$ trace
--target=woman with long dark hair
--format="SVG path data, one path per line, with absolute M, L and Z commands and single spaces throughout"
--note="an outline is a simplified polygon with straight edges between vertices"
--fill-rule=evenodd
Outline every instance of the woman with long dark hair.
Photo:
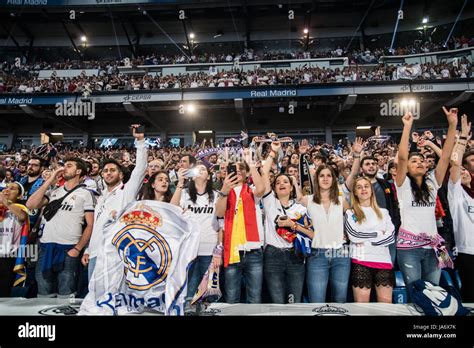
M 271 184 L 270 177 L 270 170 L 281 146 L 279 142 L 272 142 L 272 150 L 268 156 L 262 169 L 262 177 L 265 183 L 265 193 L 262 198 L 265 218 L 264 276 L 272 303 L 301 303 L 305 273 L 305 262 L 306 251 L 310 251 L 311 239 L 314 235 L 310 220 L 307 215 L 307 209 L 296 201 L 295 183 L 296 179 L 287 174 L 279 173 Z
M 315 303 L 325 303 L 328 283 L 331 288 L 331 302 L 346 303 L 350 269 L 349 249 L 343 247 L 346 242 L 344 232 L 344 211 L 348 208 L 348 204 L 339 189 L 336 172 L 332 166 L 324 164 L 317 168 L 314 181 L 314 194 L 303 196 L 298 192 L 299 202 L 307 207 L 308 215 L 313 223 L 314 235 L 311 248 L 311 254 L 307 262 L 307 281 L 309 301 Z
M 212 262 L 216 270 L 222 265 L 222 233 L 219 233 L 219 229 L 215 215 L 216 209 L 215 205 L 218 197 L 218 192 L 213 189 L 212 175 L 208 168 L 202 164 L 199 164 L 191 169 L 185 169 L 181 168 L 178 172 L 178 183 L 174 194 L 171 200 L 172 204 L 176 205 L 193 214 L 200 232 L 200 239 L 197 259 L 189 271 L 189 278 L 186 300 L 191 301 L 196 292 L 203 277 Z M 190 178 L 188 189 L 184 188 L 186 178 Z
M 168 173 L 165 171 L 159 171 L 150 177 L 144 187 L 144 191 L 141 199 L 146 200 L 155 200 L 170 203 L 172 196 L 172 192 L 170 188 L 170 179 Z
M 435 213 L 437 192 L 443 182 L 455 141 L 456 128 L 458 120 L 456 107 L 449 110 L 443 107 L 449 124 L 446 140 L 435 171 L 428 172 L 428 167 L 423 155 L 419 153 L 409 153 L 409 137 L 413 122 L 413 116 L 407 112 L 402 119 L 404 126 L 399 148 L 396 181 L 397 194 L 400 204 L 401 225 L 397 241 L 397 251 L 398 263 L 407 287 L 414 282 L 421 279 L 437 284 L 439 283 L 442 267 L 453 266 L 445 247 L 443 238 L 438 234 Z

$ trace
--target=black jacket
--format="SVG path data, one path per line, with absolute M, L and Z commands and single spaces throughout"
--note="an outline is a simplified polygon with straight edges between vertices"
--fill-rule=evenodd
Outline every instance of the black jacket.
M 377 181 L 381 186 L 385 192 L 386 208 L 388 211 L 393 223 L 395 227 L 395 231 L 396 235 L 401 224 L 401 219 L 398 201 L 396 197 L 396 193 L 394 192 L 395 188 L 390 182 L 384 179 L 376 178 Z

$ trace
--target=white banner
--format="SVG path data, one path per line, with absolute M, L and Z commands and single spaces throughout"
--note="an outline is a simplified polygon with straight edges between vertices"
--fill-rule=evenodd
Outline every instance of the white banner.
M 192 222 L 191 213 L 183 215 L 181 209 L 168 203 L 147 200 L 130 203 L 116 219 L 105 227 L 103 242 L 104 247 L 100 248 L 95 269 L 89 285 L 89 293 L 84 300 L 79 314 L 94 314 L 111 315 L 143 312 L 147 310 L 162 312 L 168 315 L 183 315 L 183 309 L 187 288 L 187 270 L 197 255 L 199 239 L 199 232 L 195 228 L 198 224 Z
M 401 66 L 397 67 L 397 79 L 415 79 L 420 76 L 421 76 L 422 72 L 422 70 L 420 64 L 415 64 L 417 65 L 413 65 Z

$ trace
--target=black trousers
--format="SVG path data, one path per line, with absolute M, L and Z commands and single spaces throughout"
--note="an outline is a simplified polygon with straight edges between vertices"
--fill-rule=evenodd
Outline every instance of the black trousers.
M 455 265 L 458 270 L 461 281 L 461 291 L 462 301 L 465 303 L 474 303 L 474 255 L 459 253 L 456 260 Z
M 16 260 L 16 258 L 0 258 L 0 297 L 10 297 L 11 289 L 13 285 L 15 278 L 15 274 L 13 270 Z

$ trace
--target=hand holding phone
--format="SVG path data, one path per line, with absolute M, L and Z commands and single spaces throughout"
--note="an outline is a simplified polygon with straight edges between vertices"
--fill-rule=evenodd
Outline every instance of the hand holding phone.
M 237 169 L 235 164 L 229 164 L 227 168 L 227 172 L 228 174 L 232 174 L 236 175 L 237 173 Z
M 130 128 L 131 134 L 138 140 L 142 140 L 144 139 L 145 127 L 144 125 L 132 125 Z
M 195 177 L 199 175 L 199 169 L 197 168 L 192 168 L 187 171 L 186 172 L 184 175 L 185 178 L 191 178 Z

